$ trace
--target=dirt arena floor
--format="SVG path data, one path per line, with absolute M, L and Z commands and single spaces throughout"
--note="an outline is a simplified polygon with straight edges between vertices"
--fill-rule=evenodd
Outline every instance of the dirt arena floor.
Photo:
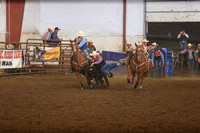
M 109 80 L 111 85 L 110 88 L 105 89 L 104 85 L 100 87 L 96 86 L 94 90 L 87 88 L 81 91 L 78 81 L 74 74 L 67 75 L 46 75 L 28 75 L 20 76 L 0 77 L 0 132 L 49 132 L 53 133 L 72 132 L 109 132 L 107 133 L 127 132 L 200 132 L 200 78 L 181 78 L 145 79 L 144 89 L 133 90 L 131 86 L 126 83 L 126 77 L 124 76 L 120 77 L 116 76 Z

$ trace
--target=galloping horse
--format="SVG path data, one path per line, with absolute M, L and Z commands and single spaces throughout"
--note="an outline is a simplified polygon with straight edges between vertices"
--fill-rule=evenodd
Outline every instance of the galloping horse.
M 145 53 L 143 51 L 142 45 L 139 45 L 135 44 L 136 48 L 136 54 L 133 56 L 129 58 L 130 64 L 130 68 L 129 70 L 127 79 L 128 83 L 132 83 L 133 85 L 133 81 L 136 73 L 137 75 L 138 73 L 138 77 L 135 85 L 134 88 L 135 90 L 138 86 L 139 82 L 140 82 L 139 88 L 142 88 L 144 78 L 147 76 L 150 71 L 152 67 L 152 61 L 147 59 Z M 131 82 L 130 78 L 132 74 L 132 80 Z
M 73 51 L 73 58 L 71 66 L 72 69 L 76 74 L 80 82 L 81 88 L 82 90 L 83 88 L 83 82 L 82 84 L 81 74 L 85 74 L 84 73 L 85 66 L 88 66 L 89 64 L 88 60 L 80 50 L 78 47 L 78 45 L 76 45 L 76 39 L 74 40 L 70 40 Z

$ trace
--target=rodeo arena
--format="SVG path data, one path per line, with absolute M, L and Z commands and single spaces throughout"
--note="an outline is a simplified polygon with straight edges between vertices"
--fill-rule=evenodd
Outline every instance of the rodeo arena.
M 53 0 L 0 0 L 0 122 L 0 133 L 34 133 L 38 132 L 61 133 L 81 132 L 108 133 L 118 133 L 131 132 L 135 133 L 146 132 L 159 132 L 200 133 L 200 0 Z

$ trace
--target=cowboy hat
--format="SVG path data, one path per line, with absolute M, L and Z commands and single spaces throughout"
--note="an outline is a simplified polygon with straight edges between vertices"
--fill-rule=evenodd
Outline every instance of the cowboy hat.
M 57 27 L 55 27 L 55 30 L 62 30 Z
M 51 27 L 48 28 L 48 29 L 53 31 L 54 29 Z
M 80 32 L 79 30 L 76 34 L 79 36 L 84 36 L 85 34 L 85 32 L 84 32 L 80 30 Z
M 152 42 L 152 46 L 158 46 L 158 45 L 155 41 L 153 44 Z
M 198 43 L 197 46 L 200 46 L 200 43 Z
M 142 43 L 147 42 L 149 42 L 149 40 L 145 39 L 142 41 Z
M 95 51 L 93 51 L 90 55 L 91 56 L 98 55 L 100 54 Z
M 94 41 L 90 40 L 87 42 L 91 43 Z
M 192 44 L 190 43 L 187 44 L 189 45 L 187 46 L 192 47 Z
M 132 45 L 131 42 L 127 42 L 127 45 Z
M 187 45 L 191 47 L 193 45 L 191 43 L 187 43 L 189 44 Z

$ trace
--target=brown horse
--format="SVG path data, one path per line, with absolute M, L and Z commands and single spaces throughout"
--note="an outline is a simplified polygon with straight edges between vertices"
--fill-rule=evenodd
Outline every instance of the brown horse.
M 80 50 L 78 47 L 78 45 L 76 43 L 76 39 L 74 40 L 70 40 L 73 51 L 73 58 L 71 66 L 72 69 L 76 74 L 80 82 L 81 88 L 82 89 L 83 89 L 83 85 L 82 81 L 81 74 L 85 74 L 84 73 L 85 66 L 88 66 L 89 64 L 88 60 Z
M 139 45 L 135 44 L 136 48 L 136 54 L 133 56 L 129 58 L 130 64 L 130 68 L 129 70 L 127 79 L 128 83 L 132 83 L 133 85 L 133 81 L 136 73 L 137 75 L 138 73 L 138 77 L 135 85 L 134 88 L 135 90 L 138 86 L 139 82 L 140 82 L 139 88 L 142 88 L 144 78 L 147 76 L 150 71 L 152 67 L 152 61 L 147 59 L 143 49 L 142 46 L 143 45 Z M 132 80 L 131 82 L 130 78 L 132 74 Z

